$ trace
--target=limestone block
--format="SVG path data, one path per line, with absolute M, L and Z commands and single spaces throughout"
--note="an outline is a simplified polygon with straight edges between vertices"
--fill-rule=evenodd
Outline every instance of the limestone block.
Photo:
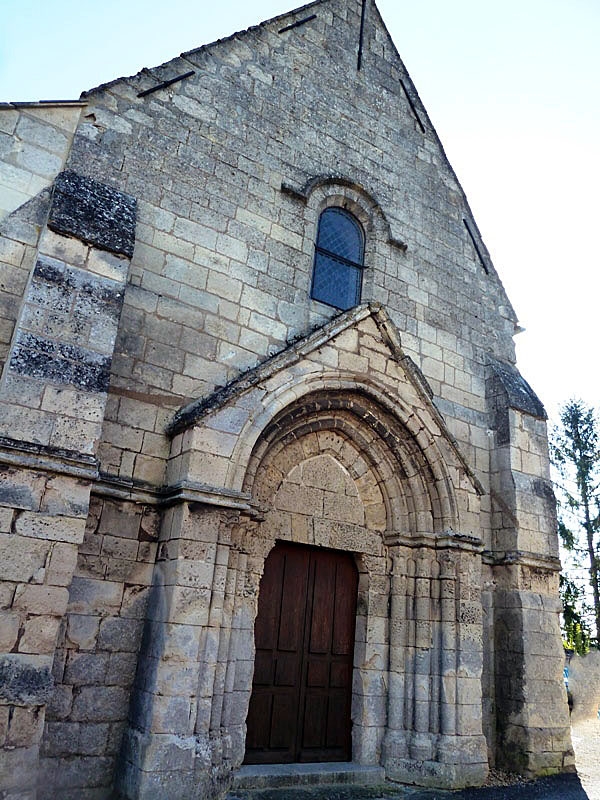
M 105 185 L 79 175 L 71 171 L 62 172 L 55 182 L 55 188 L 48 226 L 53 231 L 75 237 L 81 241 L 88 242 L 102 249 L 131 258 L 133 252 L 136 205 L 135 199 Z
M 20 582 L 42 582 L 46 560 L 51 546 L 48 541 L 36 540 L 12 535 L 0 534 L 0 578 L 11 581 Z
M 155 733 L 163 733 L 179 735 L 185 734 L 189 725 L 190 715 L 190 699 L 186 697 L 176 696 L 155 696 L 153 699 L 151 714 L 149 722 L 151 729 Z
M 108 654 L 102 653 L 71 652 L 68 656 L 64 676 L 64 683 L 76 686 L 83 685 L 102 685 L 105 677 L 109 658 Z
M 146 609 L 148 604 L 149 594 L 148 585 L 141 585 L 125 586 L 123 594 L 123 599 L 121 607 L 121 616 L 126 617 L 132 617 L 138 619 L 144 619 L 146 615 Z
M 112 758 L 102 757 L 85 757 L 81 756 L 76 758 L 70 757 L 62 757 L 45 760 L 45 785 L 52 787 L 55 795 L 65 796 L 66 791 L 76 792 L 86 788 L 91 789 L 98 787 L 110 787 L 113 762 Z
M 51 548 L 49 565 L 46 570 L 46 583 L 55 586 L 69 586 L 71 582 L 77 561 L 77 545 L 69 543 L 55 542 Z
M 69 610 L 79 614 L 108 613 L 116 611 L 120 606 L 123 595 L 123 587 L 121 583 L 74 576 L 70 591 Z
M 80 723 L 78 744 L 77 749 L 80 754 L 87 756 L 93 756 L 102 755 L 106 752 L 110 727 L 108 723 L 92 724 L 88 724 Z
M 20 638 L 18 648 L 18 653 L 41 654 L 52 654 L 55 649 L 58 630 L 60 624 L 60 620 L 54 617 L 42 616 L 33 616 L 25 621 L 23 628 L 23 632 Z
M 89 485 L 87 481 L 80 481 L 61 476 L 54 476 L 47 481 L 40 505 L 40 512 L 54 516 L 87 517 L 89 502 Z
M 30 706 L 44 705 L 52 692 L 51 658 L 44 655 L 7 654 L 0 657 L 0 697 L 5 701 L 19 705 Z
M 48 124 L 44 124 L 39 120 L 34 119 L 22 114 L 16 127 L 16 134 L 22 141 L 31 143 L 51 152 L 60 155 L 66 152 L 68 141 L 67 137 L 59 130 Z
M 169 660 L 185 662 L 190 660 L 197 661 L 199 652 L 202 628 L 198 626 L 186 624 L 177 624 L 156 622 L 152 624 L 152 630 L 154 634 L 151 645 L 151 655 Z M 164 643 L 161 650 L 160 642 Z
M 105 681 L 106 685 L 114 685 L 121 686 L 128 688 L 132 685 L 136 672 L 138 657 L 138 651 L 134 653 L 111 653 L 110 655 L 105 677 Z
M 42 735 L 44 720 L 44 716 L 39 706 L 29 708 L 17 706 L 13 708 L 9 727 L 6 738 L 6 747 L 13 748 L 30 747 L 31 745 L 40 741 Z
M 23 470 L 7 468 L 0 475 L 0 502 L 12 509 L 36 510 L 40 507 L 41 500 L 46 486 L 46 476 L 30 470 Z
M 323 492 L 323 515 L 325 519 L 332 519 L 337 521 L 360 525 L 365 525 L 365 510 L 359 497 L 351 497 L 347 495 L 337 494 L 330 492 Z
M 11 530 L 14 512 L 12 508 L 4 508 L 0 507 L 0 533 L 10 533 Z
M 137 560 L 138 546 L 138 542 L 130 539 L 105 535 L 102 540 L 101 551 L 101 555 L 109 559 L 117 558 L 133 561 Z
M 123 688 L 114 686 L 83 686 L 73 700 L 72 719 L 76 721 L 105 722 L 124 719 L 127 715 L 128 699 L 128 693 Z
M 3 612 L 0 612 L 0 652 L 7 653 L 12 651 L 17 640 L 19 632 L 19 614 L 12 612 Z
M 467 736 L 475 736 L 482 733 L 482 711 L 480 698 L 478 704 L 460 705 L 456 705 L 456 727 L 457 733 L 464 737 Z
M 156 609 L 154 613 L 154 618 L 181 624 L 204 625 L 208 624 L 209 619 L 210 601 L 212 592 L 208 586 L 203 588 L 183 586 L 174 586 L 165 591 L 165 603 L 160 610 Z
M 44 585 L 21 585 L 16 588 L 13 604 L 14 608 L 30 614 L 63 616 L 66 610 L 68 599 L 68 590 L 63 587 L 56 587 Z
M 97 642 L 99 648 L 113 652 L 136 652 L 139 648 L 139 643 L 141 636 L 142 628 L 142 624 L 141 620 L 114 617 L 105 619 L 101 623 Z
M 53 689 L 46 708 L 46 716 L 47 720 L 63 720 L 69 717 L 71 711 L 73 695 L 73 687 L 64 685 L 56 685 Z
M 82 542 L 85 529 L 85 520 L 66 516 L 55 516 L 24 511 L 18 515 L 15 521 L 15 530 L 20 536 L 55 541 L 70 542 L 76 544 Z

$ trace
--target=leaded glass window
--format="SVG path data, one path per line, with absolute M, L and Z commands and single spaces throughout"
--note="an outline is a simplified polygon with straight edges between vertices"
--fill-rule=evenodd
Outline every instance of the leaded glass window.
M 324 210 L 320 217 L 317 237 L 311 297 L 328 305 L 344 310 L 351 308 L 360 302 L 364 251 L 364 235 L 361 225 L 352 215 L 341 208 L 332 207 Z

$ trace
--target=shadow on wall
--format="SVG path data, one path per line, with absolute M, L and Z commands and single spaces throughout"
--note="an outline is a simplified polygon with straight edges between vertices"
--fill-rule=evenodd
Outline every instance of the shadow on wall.
M 592 718 L 598 716 L 600 705 L 600 651 L 594 650 L 584 656 L 573 655 L 569 664 L 569 690 L 572 700 L 572 710 L 571 717 L 574 722 Z

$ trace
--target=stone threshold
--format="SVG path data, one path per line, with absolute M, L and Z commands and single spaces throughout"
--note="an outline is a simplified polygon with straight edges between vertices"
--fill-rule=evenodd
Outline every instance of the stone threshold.
M 332 784 L 351 784 L 369 786 L 385 783 L 385 770 L 379 766 L 365 766 L 350 762 L 328 762 L 326 763 L 307 763 L 248 765 L 242 766 L 233 777 L 232 790 L 244 790 L 304 786 L 314 786 Z

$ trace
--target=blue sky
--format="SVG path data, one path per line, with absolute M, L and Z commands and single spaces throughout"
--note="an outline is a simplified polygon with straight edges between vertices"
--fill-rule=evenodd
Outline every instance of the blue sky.
M 464 188 L 493 259 L 526 332 L 517 337 L 519 367 L 551 411 L 573 394 L 600 408 L 600 375 L 597 356 L 600 285 L 600 259 L 597 241 L 600 206 L 600 3 L 596 0 L 453 0 L 379 0 L 378 6 Z M 144 0 L 77 0 L 3 0 L 0 6 L 0 100 L 73 99 L 98 84 L 157 65 L 183 52 L 291 9 L 296 3 L 283 0 L 221 0 L 217 3 L 171 0 L 167 5 Z

